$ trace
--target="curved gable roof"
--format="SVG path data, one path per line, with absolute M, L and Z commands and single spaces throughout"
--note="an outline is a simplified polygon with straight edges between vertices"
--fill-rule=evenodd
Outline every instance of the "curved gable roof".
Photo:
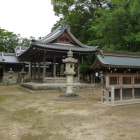
M 61 52 L 65 52 L 65 53 L 70 50 L 74 52 L 75 53 L 90 54 L 97 51 L 97 47 L 93 46 L 88 46 L 83 44 L 75 38 L 73 34 L 70 32 L 70 28 L 66 22 L 64 22 L 64 23 L 51 33 L 46 36 L 43 38 L 39 40 L 34 40 L 29 48 L 23 53 L 19 56 L 19 58 L 24 59 L 26 59 L 27 54 L 31 54 L 32 56 L 32 52 L 36 50 L 36 51 L 42 49 L 47 51 L 56 52 L 60 51 Z M 28 55 L 29 57 L 31 56 L 29 55 Z
M 75 38 L 73 34 L 70 32 L 70 28 L 68 24 L 66 23 L 68 22 L 65 22 L 61 25 L 55 30 L 54 31 L 43 38 L 37 41 L 38 44 L 48 44 L 55 40 L 59 37 L 66 31 L 73 41 L 77 44 L 78 44 L 78 46 L 85 48 L 90 47 L 86 45 L 85 45 L 79 41 L 79 40 Z M 98 47 L 93 47 L 94 49 Z

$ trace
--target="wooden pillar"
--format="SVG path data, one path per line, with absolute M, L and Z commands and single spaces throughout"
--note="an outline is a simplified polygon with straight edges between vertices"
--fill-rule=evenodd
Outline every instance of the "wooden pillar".
M 101 87 L 101 101 L 103 104 L 104 100 L 104 93 L 105 91 L 103 87 Z
M 34 81 L 36 77 L 36 62 L 34 62 Z
M 122 88 L 120 88 L 120 100 L 122 100 Z
M 40 60 L 38 63 L 38 81 L 40 78 Z
M 134 78 L 136 77 L 132 76 L 132 86 L 133 84 L 132 93 L 132 98 L 133 100 L 135 95 L 134 92 L 134 87 L 135 81 L 134 83 L 135 79 Z
M 78 82 L 80 82 L 80 57 L 78 55 Z
M 135 96 L 134 93 L 134 88 L 132 88 L 132 98 L 133 100 Z
M 56 72 L 56 58 L 54 54 L 53 63 L 53 76 L 54 82 L 55 84 Z
M 59 68 L 59 78 L 60 76 L 61 64 L 60 63 L 58 64 Z
M 106 87 L 110 86 L 109 85 L 109 76 L 107 74 L 105 78 L 106 78 Z
M 123 100 L 123 92 L 122 88 L 120 88 L 120 100 Z M 121 87 L 122 87 L 122 76 L 120 76 L 119 81 Z
M 28 73 L 30 80 L 31 78 L 31 71 L 32 67 L 31 69 L 32 65 L 32 62 L 29 62 L 29 66 Z
M 111 104 L 114 105 L 114 87 L 111 87 Z
M 46 72 L 46 52 L 44 50 L 43 61 L 43 82 L 45 82 Z
M 33 74 L 33 62 L 31 60 L 31 68 L 30 72 L 31 70 L 30 77 L 31 75 L 30 79 L 32 80 Z

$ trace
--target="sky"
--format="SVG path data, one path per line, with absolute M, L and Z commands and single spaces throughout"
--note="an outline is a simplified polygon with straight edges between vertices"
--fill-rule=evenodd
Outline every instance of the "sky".
M 9 31 L 16 33 L 14 34 L 19 34 L 22 36 L 20 37 L 25 37 L 29 38 L 31 36 L 35 37 L 36 39 L 39 37 L 43 37 L 50 33 L 52 27 L 56 22 L 60 18 L 54 15 L 53 7 L 51 4 L 51 0 L 0 0 L 0 28 L 5 29 Z

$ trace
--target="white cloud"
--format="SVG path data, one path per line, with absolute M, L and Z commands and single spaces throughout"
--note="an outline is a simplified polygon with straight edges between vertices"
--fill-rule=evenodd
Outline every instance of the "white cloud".
M 28 37 L 33 36 L 37 38 L 38 37 L 42 37 L 50 33 L 51 29 L 51 28 L 56 22 L 59 18 L 55 16 L 53 11 L 53 7 L 51 4 L 51 0 L 0 0 L 0 27 L 9 31 L 11 31 L 17 34 L 19 34 L 23 37 Z

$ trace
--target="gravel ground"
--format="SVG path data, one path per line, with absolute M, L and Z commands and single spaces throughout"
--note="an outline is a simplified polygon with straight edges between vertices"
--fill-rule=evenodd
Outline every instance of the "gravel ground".
M 29 93 L 18 88 L 14 85 L 10 86 L 0 85 L 0 139 L 5 140 L 140 140 L 140 104 L 127 105 L 111 107 L 112 106 L 103 105 L 99 103 L 100 99 L 100 89 L 98 88 L 93 90 L 93 92 L 84 90 L 75 93 L 85 97 L 85 100 L 75 101 L 57 101 L 53 99 L 62 93 L 58 92 L 54 92 L 48 93 L 47 92 L 41 93 Z

